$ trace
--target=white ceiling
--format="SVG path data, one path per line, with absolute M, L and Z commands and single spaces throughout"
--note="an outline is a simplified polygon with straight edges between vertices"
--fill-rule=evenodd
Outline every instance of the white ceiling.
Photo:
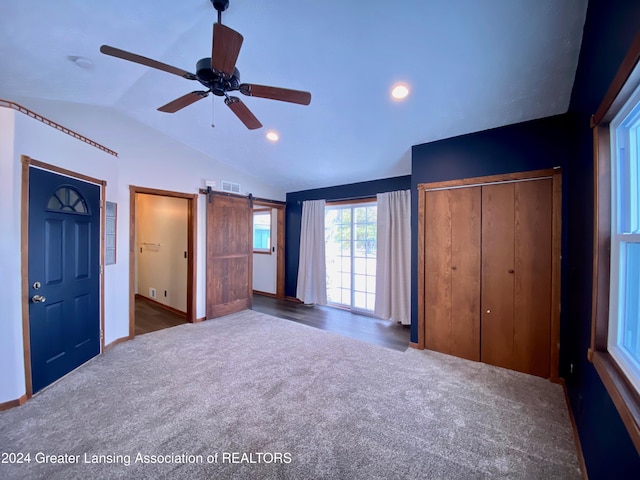
M 211 96 L 174 114 L 159 113 L 156 108 L 190 91 L 202 89 L 198 83 L 99 53 L 100 45 L 107 44 L 194 72 L 197 59 L 210 56 L 212 26 L 218 16 L 209 0 L 0 0 L 0 99 L 33 98 L 110 107 L 286 192 L 410 174 L 410 146 L 476 131 L 567 112 L 576 70 L 588 0 L 258 0 L 231 0 L 222 22 L 243 34 L 244 41 L 237 65 L 243 82 L 311 91 L 310 107 L 239 95 L 265 127 L 249 132 L 218 97 Z M 403 102 L 393 102 L 388 94 L 392 83 L 402 80 L 411 86 L 411 95 Z M 93 61 L 93 67 L 82 70 L 67 57 L 80 55 Z M 267 129 L 277 129 L 281 138 L 275 145 L 264 139 Z M 100 143 L 100 132 L 83 132 L 80 118 L 75 129 Z

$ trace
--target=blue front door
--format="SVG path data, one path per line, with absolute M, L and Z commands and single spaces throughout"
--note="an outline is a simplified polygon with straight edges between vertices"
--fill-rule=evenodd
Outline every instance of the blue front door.
M 100 348 L 100 186 L 32 167 L 29 172 L 29 229 L 28 238 L 30 351 L 33 393 L 37 392 L 98 354 Z

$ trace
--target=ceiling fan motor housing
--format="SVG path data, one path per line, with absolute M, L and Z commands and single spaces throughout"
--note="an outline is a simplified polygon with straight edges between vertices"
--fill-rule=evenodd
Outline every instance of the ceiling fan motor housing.
M 211 67 L 211 58 L 203 58 L 196 63 L 196 78 L 201 84 L 210 89 L 213 94 L 220 96 L 224 96 L 225 92 L 238 90 L 240 85 L 240 73 L 238 69 L 234 67 L 234 74 L 230 77 L 226 76 L 215 71 Z
M 211 0 L 211 2 L 216 10 L 220 12 L 224 11 L 228 8 L 229 4 L 229 0 Z

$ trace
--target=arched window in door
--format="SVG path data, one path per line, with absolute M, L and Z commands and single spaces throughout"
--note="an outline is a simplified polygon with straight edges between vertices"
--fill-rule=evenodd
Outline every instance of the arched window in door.
M 89 214 L 87 203 L 80 193 L 72 187 L 64 186 L 57 189 L 52 196 L 48 199 L 47 209 L 51 211 L 59 211 L 71 213 L 85 214 Z

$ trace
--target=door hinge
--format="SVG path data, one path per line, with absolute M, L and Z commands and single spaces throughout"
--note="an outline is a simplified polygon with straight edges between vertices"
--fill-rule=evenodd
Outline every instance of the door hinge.
M 104 332 L 101 328 L 100 333 L 100 341 L 103 341 L 104 339 Z

